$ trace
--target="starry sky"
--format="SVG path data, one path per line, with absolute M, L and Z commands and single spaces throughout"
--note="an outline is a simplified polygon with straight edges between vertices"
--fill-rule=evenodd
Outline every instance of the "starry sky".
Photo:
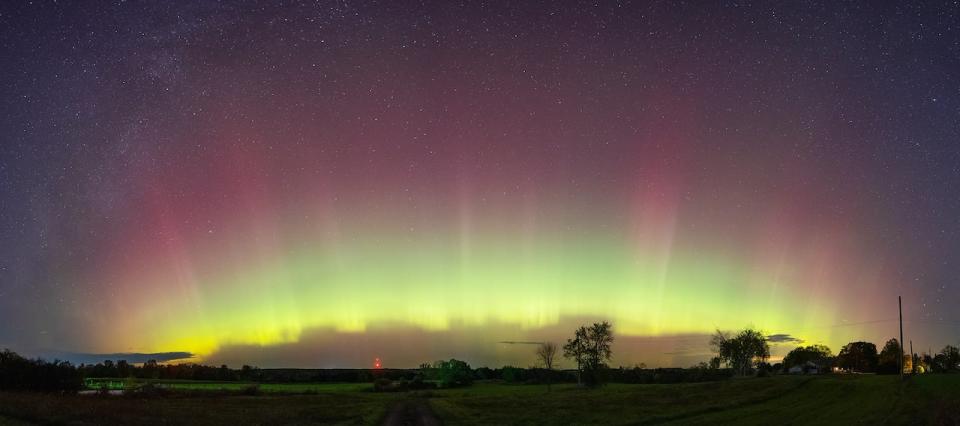
M 390 368 L 455 356 L 476 365 L 533 364 L 532 347 L 500 341 L 562 341 L 582 322 L 610 319 L 615 329 L 614 365 L 688 366 L 708 358 L 708 333 L 756 326 L 771 336 L 775 359 L 801 343 L 825 343 L 835 351 L 851 340 L 882 342 L 897 335 L 897 296 L 902 294 L 905 336 L 923 351 L 960 340 L 960 192 L 960 6 L 955 2 L 610 2 L 384 1 L 255 2 L 17 1 L 0 4 L 0 345 L 26 354 L 86 357 L 118 353 L 275 367 L 368 367 L 377 356 Z

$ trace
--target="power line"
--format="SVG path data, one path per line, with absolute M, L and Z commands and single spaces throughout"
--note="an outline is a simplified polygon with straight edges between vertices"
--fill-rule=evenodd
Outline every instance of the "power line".
M 829 325 L 806 327 L 799 328 L 799 330 L 821 329 L 830 328 L 836 328 L 849 326 L 862 325 L 899 321 L 899 319 L 877 319 L 879 320 L 874 320 L 854 322 L 848 322 Z M 928 319 L 914 319 L 904 318 L 903 323 L 913 323 L 918 322 L 938 324 L 946 326 L 956 326 L 960 327 L 960 322 L 956 321 Z
M 914 319 L 912 320 L 908 319 L 903 320 L 908 323 L 911 322 L 918 322 L 938 324 L 948 326 L 955 326 L 960 327 L 960 322 L 956 321 L 943 320 L 929 319 Z
M 879 320 L 874 320 L 855 322 L 846 322 L 837 324 L 820 326 L 806 327 L 799 328 L 799 330 L 821 329 L 828 328 L 835 328 L 851 326 L 881 323 L 888 322 L 894 322 L 899 320 L 897 319 L 877 319 Z

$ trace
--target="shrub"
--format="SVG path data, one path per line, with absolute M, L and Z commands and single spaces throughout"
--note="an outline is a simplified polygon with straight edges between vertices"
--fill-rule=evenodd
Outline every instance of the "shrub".
M 444 388 L 466 386 L 472 384 L 473 380 L 473 372 L 470 367 L 466 362 L 454 359 L 447 361 L 437 361 L 431 366 L 424 364 L 421 368 L 421 372 L 439 381 L 439 385 Z
M 373 388 L 375 392 L 388 392 L 394 390 L 393 382 L 391 380 L 384 378 L 377 378 L 373 383 Z
M 520 383 L 524 381 L 525 371 L 522 369 L 510 366 L 506 366 L 502 368 L 501 375 L 503 380 L 508 383 Z

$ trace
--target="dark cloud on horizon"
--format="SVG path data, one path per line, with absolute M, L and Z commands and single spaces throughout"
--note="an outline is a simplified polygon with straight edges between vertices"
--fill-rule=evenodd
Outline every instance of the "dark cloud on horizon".
M 781 333 L 779 334 L 772 334 L 767 336 L 768 341 L 772 343 L 794 343 L 801 344 L 805 342 L 804 340 L 793 336 L 789 334 Z
M 68 361 L 75 364 L 94 364 L 109 360 L 113 361 L 124 360 L 132 364 L 138 364 L 153 360 L 160 362 L 194 359 L 194 355 L 190 352 L 169 352 L 147 353 L 104 353 L 100 354 L 92 353 L 59 352 L 47 352 L 41 353 L 39 357 L 45 359 L 56 359 Z

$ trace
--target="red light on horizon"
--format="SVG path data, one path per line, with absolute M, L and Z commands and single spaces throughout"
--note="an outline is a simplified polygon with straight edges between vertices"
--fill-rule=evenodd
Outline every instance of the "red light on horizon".
M 382 367 L 380 358 L 375 358 L 374 365 L 374 369 L 381 369 Z

